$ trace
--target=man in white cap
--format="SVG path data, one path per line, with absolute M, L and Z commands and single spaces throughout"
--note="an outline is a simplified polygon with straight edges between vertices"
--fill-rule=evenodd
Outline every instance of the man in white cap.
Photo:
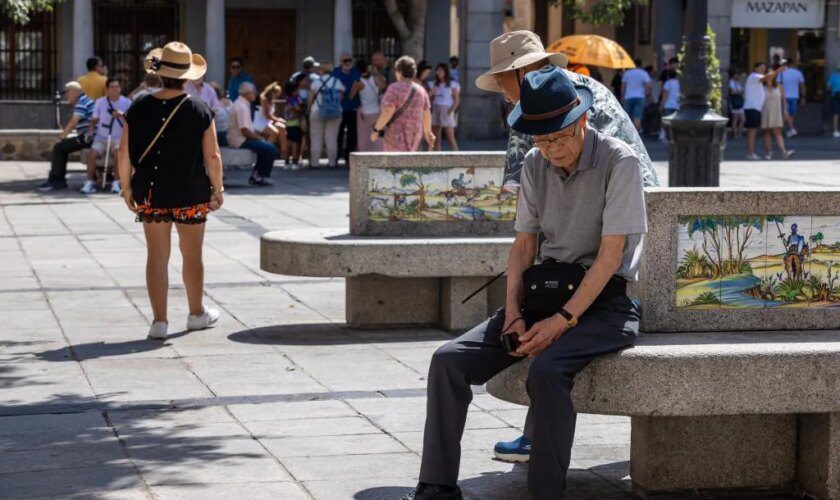
M 80 84 L 74 80 L 65 84 L 65 95 L 69 103 L 74 106 L 74 111 L 70 119 L 59 135 L 59 142 L 52 148 L 51 167 L 48 179 L 36 188 L 39 192 L 48 192 L 67 188 L 66 175 L 68 158 L 69 154 L 90 147 L 92 140 L 90 132 L 90 122 L 94 109 L 94 101 L 85 95 Z
M 509 257 L 505 306 L 484 322 L 438 349 L 432 357 L 427 384 L 428 399 L 419 484 L 404 500 L 463 500 L 457 483 L 461 451 L 460 446 L 474 385 L 482 385 L 498 373 L 528 356 L 532 359 L 528 369 L 527 390 L 531 400 L 533 451 L 528 472 L 528 490 L 534 500 L 563 499 L 574 436 L 576 416 L 571 394 L 575 375 L 600 356 L 632 345 L 639 334 L 640 307 L 627 296 L 627 283 L 637 279 L 647 225 L 642 173 L 638 156 L 626 143 L 592 128 L 587 121 L 595 96 L 587 87 L 574 84 L 568 72 L 551 65 L 527 74 L 521 84 L 521 99 L 507 121 L 514 130 L 533 136 L 536 147 L 525 156 L 514 229 L 516 233 Z M 546 237 L 540 249 L 538 233 Z

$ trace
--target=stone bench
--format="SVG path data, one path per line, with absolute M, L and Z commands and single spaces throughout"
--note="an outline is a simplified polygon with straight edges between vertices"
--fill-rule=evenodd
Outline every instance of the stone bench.
M 256 162 L 256 154 L 250 150 L 225 147 L 220 148 L 223 166 L 228 168 L 251 169 Z M 86 164 L 88 155 L 90 151 L 89 149 L 83 149 L 80 153 L 80 159 L 81 163 Z M 97 167 L 104 167 L 105 157 L 100 157 L 97 162 Z M 112 155 L 109 160 L 110 166 L 114 166 L 116 159 Z
M 631 450 L 630 473 L 634 489 L 644 495 L 661 493 L 680 494 L 693 490 L 780 492 L 806 492 L 820 499 L 840 499 L 840 331 L 797 331 L 793 332 L 683 333 L 661 333 L 640 336 L 636 346 L 598 359 L 577 375 L 573 395 L 576 412 L 631 416 Z M 529 404 L 525 384 L 529 362 L 525 360 L 500 373 L 486 384 L 489 394 L 515 404 Z
M 504 279 L 500 279 L 464 304 L 460 302 L 492 277 L 504 271 L 512 238 L 488 237 L 426 237 L 422 238 L 355 236 L 340 228 L 332 229 L 311 228 L 268 232 L 261 239 L 261 269 L 277 274 L 301 276 L 346 278 L 346 320 L 350 327 L 401 327 L 418 325 L 439 326 L 452 331 L 463 330 L 483 321 L 491 311 L 504 304 Z

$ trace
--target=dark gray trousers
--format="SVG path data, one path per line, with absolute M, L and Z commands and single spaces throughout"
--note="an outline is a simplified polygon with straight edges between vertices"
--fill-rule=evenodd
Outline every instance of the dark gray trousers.
M 574 376 L 597 357 L 632 345 L 638 336 L 640 315 L 639 310 L 625 295 L 597 302 L 581 317 L 577 326 L 569 330 L 545 351 L 533 359 L 528 372 L 527 389 L 530 396 L 533 432 L 528 479 L 528 486 L 533 499 L 563 499 L 575 428 L 576 417 L 571 397 Z M 521 360 L 506 353 L 499 338 L 504 325 L 504 310 L 499 310 L 486 321 L 438 349 L 432 358 L 427 385 L 428 398 L 420 481 L 446 485 L 457 485 L 461 452 L 460 443 L 472 394 L 471 385 L 482 385 L 500 371 Z

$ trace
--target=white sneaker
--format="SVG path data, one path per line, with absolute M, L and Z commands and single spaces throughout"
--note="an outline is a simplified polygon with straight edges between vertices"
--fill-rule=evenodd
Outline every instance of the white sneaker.
M 148 338 L 153 339 L 165 340 L 167 338 L 168 322 L 162 321 L 153 322 L 151 326 L 148 334 Z
M 772 160 L 772 154 L 767 154 L 762 158 L 765 160 Z
M 786 137 L 789 138 L 795 137 L 795 136 L 799 134 L 795 128 L 790 128 L 786 133 Z
M 120 194 L 121 192 L 121 188 L 120 181 L 116 180 L 114 180 L 111 185 L 111 192 L 115 194 Z
M 833 133 L 833 137 L 836 138 L 840 138 L 840 131 L 834 131 Z
M 204 307 L 203 313 L 200 315 L 189 315 L 187 321 L 187 330 L 191 331 L 204 329 L 210 327 L 218 321 L 220 315 L 218 310 Z
M 783 155 L 784 159 L 790 159 L 793 155 L 795 152 L 796 151 L 792 149 L 790 150 L 785 151 Z
M 756 154 L 754 153 L 752 154 L 748 154 L 746 158 L 749 160 L 758 160 L 762 159 Z
M 81 193 L 87 195 L 96 192 L 96 188 L 95 181 L 91 180 L 86 180 L 83 186 L 80 190 Z

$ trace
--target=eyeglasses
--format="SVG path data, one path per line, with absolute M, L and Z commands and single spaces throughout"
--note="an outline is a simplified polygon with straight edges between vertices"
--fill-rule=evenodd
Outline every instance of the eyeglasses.
M 353 61 L 353 59 L 351 58 L 347 58 L 342 60 L 343 63 L 352 63 Z
M 230 68 L 232 70 L 237 70 L 241 69 L 241 66 L 237 65 L 231 65 Z
M 578 128 L 578 124 L 576 122 L 575 125 L 571 127 L 571 131 L 568 131 L 568 128 L 554 133 L 549 136 L 542 136 L 545 138 L 540 138 L 534 137 L 534 141 L 535 145 L 540 146 L 547 146 L 555 142 L 574 137 Z

